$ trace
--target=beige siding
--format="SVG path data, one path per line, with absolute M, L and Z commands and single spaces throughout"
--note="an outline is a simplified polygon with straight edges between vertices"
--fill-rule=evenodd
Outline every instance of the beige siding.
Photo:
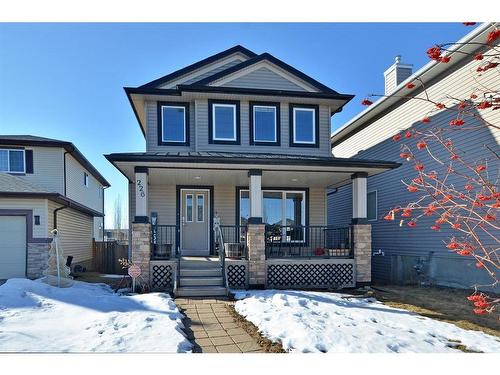
M 158 225 L 172 225 L 176 224 L 176 186 L 172 185 L 149 185 L 149 198 L 148 202 L 149 206 L 149 212 L 158 212 Z M 135 211 L 135 204 L 134 209 Z
M 101 183 L 71 155 L 67 153 L 66 158 L 67 180 L 66 193 L 67 197 L 76 201 L 77 202 L 95 210 L 99 212 L 103 212 L 102 203 L 102 196 L 103 192 Z M 89 185 L 88 187 L 84 185 L 84 173 L 89 174 Z
M 412 126 L 420 121 L 429 111 L 434 109 L 434 105 L 418 100 L 410 100 L 389 112 L 382 117 L 374 121 L 366 128 L 355 134 L 340 144 L 334 147 L 333 154 L 338 157 L 350 157 L 363 150 L 367 150 L 379 143 L 391 137 L 396 133 Z M 443 100 L 445 104 L 449 101 L 444 99 L 445 95 L 458 98 L 468 98 L 471 93 L 471 89 L 478 86 L 495 88 L 499 86 L 499 76 L 494 70 L 484 74 L 476 81 L 474 80 L 476 67 L 482 62 L 472 61 L 459 69 L 442 78 L 436 83 L 428 88 L 428 93 L 431 99 L 438 101 Z M 485 110 L 478 113 L 487 121 L 495 123 L 500 122 L 500 111 Z M 432 126 L 445 125 L 449 122 L 448 116 L 439 116 L 441 122 L 433 122 Z M 498 145 L 500 141 L 500 131 L 493 131 L 492 136 Z M 460 136 L 457 131 L 456 137 L 468 137 L 470 132 L 462 132 Z M 370 157 L 370 153 L 360 153 L 359 156 Z M 376 155 L 380 159 L 384 159 L 384 155 Z M 437 117 L 437 112 L 433 112 L 433 117 Z M 424 97 L 423 93 L 417 97 Z
M 36 199 L 14 198 L 0 198 L 0 210 L 4 209 L 11 210 L 32 210 L 33 216 L 38 215 L 40 216 L 40 225 L 33 225 L 33 238 L 45 238 L 49 237 L 49 233 L 48 222 L 49 219 L 47 210 L 48 204 L 46 199 Z M 1 238 L 0 241 L 1 244 Z
M 233 186 L 218 186 L 218 185 L 214 187 L 214 212 L 220 216 L 222 226 L 223 225 L 235 225 L 235 219 L 236 215 L 235 210 L 235 200 L 236 188 Z
M 309 191 L 309 225 L 326 225 L 326 190 L 322 188 L 311 188 Z
M 64 191 L 63 164 L 63 148 L 51 147 L 23 147 L 27 150 L 33 150 L 33 174 L 16 175 L 30 183 L 45 190 L 52 192 L 63 193 Z M 0 147 L 7 148 L 11 146 L 4 146 L 0 145 Z
M 74 256 L 73 263 L 79 263 L 93 259 L 92 258 L 92 242 L 93 218 L 78 211 L 68 208 L 58 211 L 57 216 L 57 223 L 61 246 L 65 256 Z

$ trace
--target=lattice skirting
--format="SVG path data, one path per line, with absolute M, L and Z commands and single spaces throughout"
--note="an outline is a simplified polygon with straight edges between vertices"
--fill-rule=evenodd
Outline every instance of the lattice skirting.
M 246 262 L 230 262 L 226 263 L 228 285 L 230 288 L 241 289 L 247 288 L 248 284 L 248 263 Z
M 150 265 L 150 279 L 151 289 L 155 291 L 170 291 L 173 289 L 175 274 L 176 265 L 175 262 L 166 262 L 152 261 Z
M 354 287 L 355 285 L 354 261 L 342 262 L 315 262 L 293 261 L 295 262 L 267 263 L 267 288 L 323 288 Z

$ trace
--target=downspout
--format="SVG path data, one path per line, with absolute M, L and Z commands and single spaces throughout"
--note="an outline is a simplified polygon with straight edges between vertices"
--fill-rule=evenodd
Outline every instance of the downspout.
M 67 205 L 54 209 L 53 214 L 53 229 L 57 229 L 57 215 L 58 211 L 68 208 L 69 208 L 69 205 Z

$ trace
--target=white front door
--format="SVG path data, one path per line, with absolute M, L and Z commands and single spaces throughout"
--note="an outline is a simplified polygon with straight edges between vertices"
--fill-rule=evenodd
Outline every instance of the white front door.
M 210 247 L 209 240 L 210 221 L 209 206 L 209 190 L 183 189 L 181 192 L 181 254 L 185 256 L 191 255 L 208 256 Z

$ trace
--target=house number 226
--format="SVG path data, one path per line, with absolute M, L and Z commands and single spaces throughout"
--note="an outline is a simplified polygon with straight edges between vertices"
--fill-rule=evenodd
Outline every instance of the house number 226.
M 143 181 L 139 179 L 138 181 L 137 179 L 137 185 L 140 197 L 143 198 L 145 197 L 144 187 L 142 182 Z

